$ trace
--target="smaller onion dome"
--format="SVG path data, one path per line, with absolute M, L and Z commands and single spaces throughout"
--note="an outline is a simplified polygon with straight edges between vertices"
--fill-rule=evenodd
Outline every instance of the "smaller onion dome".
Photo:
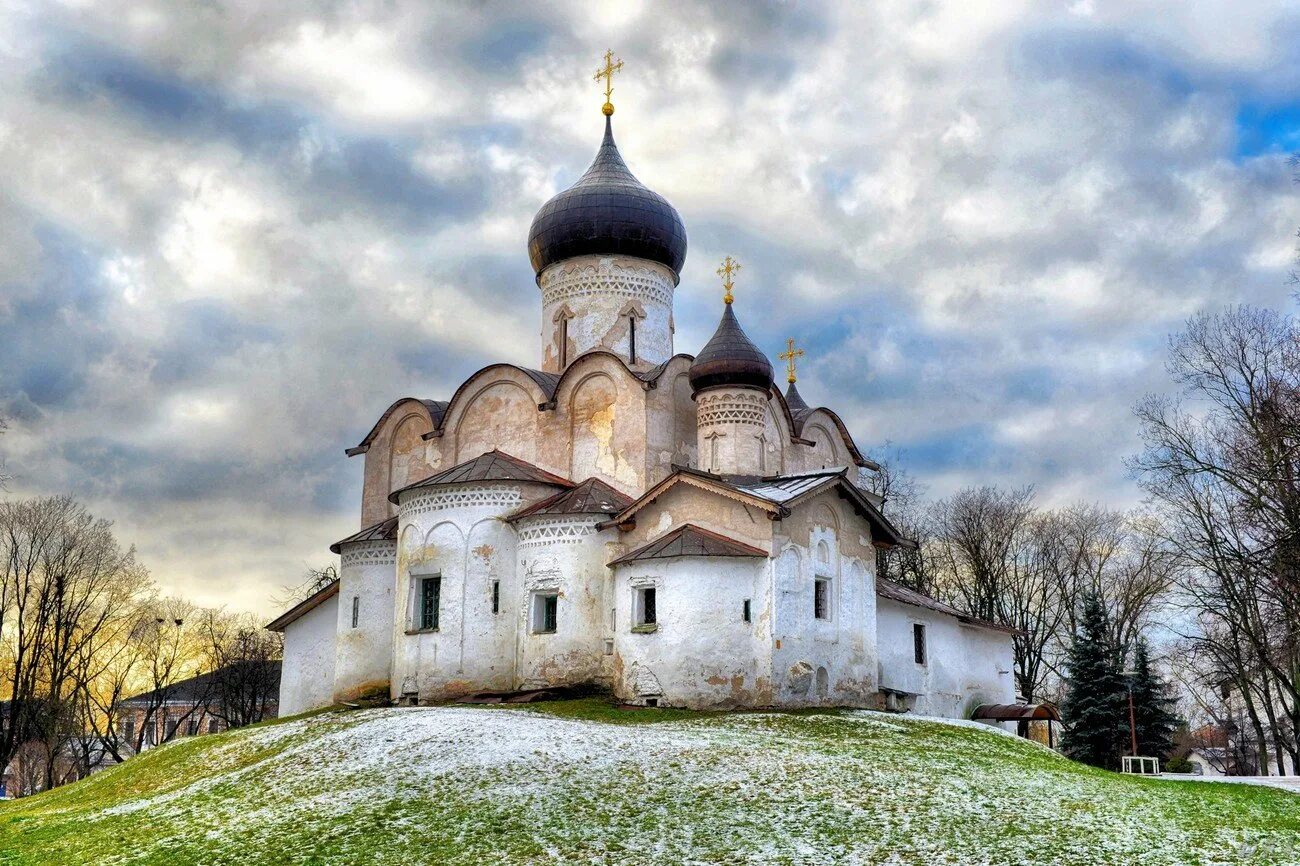
M 718 328 L 689 368 L 688 375 L 694 394 L 713 387 L 732 386 L 750 387 L 766 391 L 771 390 L 773 369 L 767 358 L 744 333 L 733 311 L 731 303 L 727 303 Z
M 792 416 L 798 421 L 802 415 L 809 413 L 811 409 L 798 391 L 794 382 L 790 382 L 785 395 L 785 399 Z
M 604 137 L 594 162 L 573 186 L 550 199 L 537 213 L 530 228 L 528 246 L 531 263 L 538 277 L 551 264 L 580 255 L 625 255 L 654 261 L 667 266 L 679 277 L 687 249 L 686 232 L 678 213 L 666 199 L 644 186 L 631 172 L 622 158 L 614 141 L 610 119 L 607 113 Z

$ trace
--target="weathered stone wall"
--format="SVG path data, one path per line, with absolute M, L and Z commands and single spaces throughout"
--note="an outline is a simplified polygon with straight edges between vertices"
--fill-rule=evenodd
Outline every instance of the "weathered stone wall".
M 675 280 L 671 270 L 660 264 L 631 256 L 575 256 L 548 267 L 539 277 L 542 300 L 543 371 L 560 372 L 582 354 L 599 349 L 615 353 L 641 370 L 663 362 L 673 355 L 672 306 Z M 636 358 L 630 358 L 630 318 L 636 318 Z
M 279 716 L 285 717 L 328 705 L 332 702 L 336 648 L 338 598 L 337 594 L 287 625 L 284 631 L 283 658 L 279 703 Z
M 510 690 L 515 680 L 515 617 L 507 605 L 492 613 L 492 584 L 499 580 L 502 599 L 517 598 L 519 583 L 516 571 L 516 533 L 501 518 L 556 491 L 547 485 L 491 482 L 443 486 L 404 494 L 400 508 L 394 627 L 393 696 L 417 695 L 421 702 L 439 701 L 479 690 Z M 439 625 L 435 632 L 419 629 L 415 581 L 434 574 L 442 577 Z
M 389 694 L 393 651 L 394 593 L 397 542 L 382 540 L 350 543 L 342 547 L 340 559 L 340 589 L 338 593 L 334 674 L 334 701 L 350 701 L 360 697 Z M 353 626 L 354 598 L 357 611 L 357 625 Z
M 644 506 L 635 516 L 635 526 L 620 537 L 624 552 L 633 550 L 684 524 L 689 523 L 720 533 L 765 551 L 771 550 L 773 539 L 773 523 L 762 509 L 691 486 L 685 482 L 679 482 L 652 502 Z
M 778 700 L 787 705 L 874 705 L 877 682 L 874 553 L 866 524 L 835 492 L 829 491 L 802 505 L 775 526 L 778 554 L 774 567 L 773 681 Z M 815 617 L 815 585 L 819 579 L 828 581 L 827 618 Z
M 671 559 L 632 562 L 617 567 L 614 587 L 615 631 L 615 692 L 620 699 L 641 704 L 651 699 L 662 705 L 698 708 L 717 707 L 764 706 L 772 703 L 766 622 L 758 614 L 769 583 L 769 560 L 755 558 L 683 557 Z M 655 586 L 658 623 L 653 630 L 637 628 L 634 619 L 635 593 L 642 586 Z M 754 620 L 747 624 L 742 617 L 744 599 L 750 599 Z
M 962 719 L 979 703 L 1013 703 L 1015 696 L 1012 668 L 1013 656 L 1012 637 L 1004 632 L 963 624 L 952 616 L 880 597 L 878 601 L 877 622 L 881 688 L 914 695 L 904 699 L 903 707 L 921 714 Z M 916 622 L 926 626 L 927 660 L 925 664 L 916 664 L 912 628 Z
M 618 533 L 613 529 L 598 531 L 595 524 L 602 518 L 592 515 L 541 515 L 519 521 L 516 570 L 521 584 L 508 602 L 516 626 L 517 644 L 516 689 L 608 682 L 605 648 L 605 639 L 614 637 L 610 617 L 612 579 L 605 562 L 613 556 L 609 551 Z M 558 593 L 557 627 L 554 633 L 537 633 L 531 620 L 535 593 Z
M 386 520 L 395 513 L 395 508 L 387 500 L 387 495 L 392 490 L 427 476 L 427 463 L 424 458 L 425 444 L 420 437 L 432 429 L 428 411 L 418 400 L 407 400 L 398 406 L 385 420 L 370 445 L 365 457 L 361 514 L 361 528 Z
M 779 460 L 775 466 L 769 455 L 769 432 L 767 426 L 771 416 L 768 393 L 750 388 L 719 387 L 710 389 L 696 395 L 697 427 L 697 451 L 704 470 L 718 474 L 735 475 L 765 475 L 780 473 Z

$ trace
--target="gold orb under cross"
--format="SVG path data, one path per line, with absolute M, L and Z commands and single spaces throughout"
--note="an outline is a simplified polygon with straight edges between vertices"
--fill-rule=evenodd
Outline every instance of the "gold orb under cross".
M 724 303 L 729 305 L 733 302 L 734 298 L 732 291 L 734 287 L 733 273 L 741 269 L 741 264 L 729 255 L 725 257 L 722 264 L 715 272 L 722 277 L 723 286 L 725 291 L 724 298 Z

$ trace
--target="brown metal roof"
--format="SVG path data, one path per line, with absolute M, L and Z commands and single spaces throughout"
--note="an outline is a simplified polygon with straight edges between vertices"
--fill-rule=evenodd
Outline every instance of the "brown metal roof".
M 984 704 L 977 707 L 970 718 L 977 720 L 981 719 L 1003 721 L 1038 720 L 1061 721 L 1060 713 L 1054 705 L 1049 703 L 1039 704 Z
M 646 545 L 613 560 L 607 565 L 614 566 L 636 561 L 684 556 L 707 557 L 768 557 L 767 553 L 763 550 L 691 524 L 684 524 Z
M 330 545 L 330 551 L 336 554 L 340 553 L 342 545 L 355 542 L 378 540 L 395 540 L 397 535 L 397 527 L 398 519 L 396 515 L 385 520 L 365 528 L 356 533 Z
M 397 504 L 401 493 L 417 489 L 452 484 L 488 481 L 524 481 L 547 484 L 568 488 L 574 487 L 572 482 L 504 452 L 495 449 L 475 458 L 394 491 L 389 495 L 389 500 Z
M 603 481 L 592 476 L 571 489 L 562 491 L 541 501 L 525 507 L 506 519 L 512 522 L 534 515 L 577 514 L 599 514 L 614 515 L 632 503 L 632 499 Z
M 908 588 L 889 580 L 877 577 L 876 582 L 877 595 L 897 602 L 927 609 L 952 616 L 963 623 L 999 631 L 1015 634 L 1017 630 L 991 621 L 971 616 L 954 607 L 915 590 Z
M 339 593 L 340 582 L 336 579 L 271 622 L 267 624 L 266 629 L 272 631 L 284 631 L 285 627 Z

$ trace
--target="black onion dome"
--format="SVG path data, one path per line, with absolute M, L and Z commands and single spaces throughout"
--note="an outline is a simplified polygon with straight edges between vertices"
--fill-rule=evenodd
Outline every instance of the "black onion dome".
M 748 386 L 767 391 L 772 387 L 772 366 L 766 357 L 745 334 L 733 312 L 731 304 L 727 304 L 717 330 L 695 359 L 687 373 L 694 393 L 717 386 Z
M 604 138 L 592 165 L 573 186 L 550 199 L 537 213 L 530 228 L 528 244 L 531 263 L 537 275 L 552 264 L 575 256 L 620 254 L 660 262 L 679 276 L 687 250 L 686 232 L 678 213 L 666 199 L 642 185 L 626 166 L 614 142 L 611 123 L 607 116 Z

